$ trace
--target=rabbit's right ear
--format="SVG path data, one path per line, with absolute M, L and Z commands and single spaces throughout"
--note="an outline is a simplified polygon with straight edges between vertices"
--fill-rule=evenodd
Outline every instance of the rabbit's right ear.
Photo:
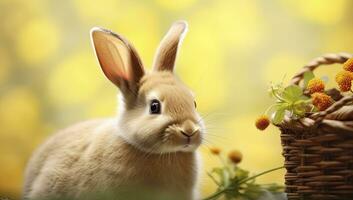
M 173 23 L 173 24 L 161 42 L 154 59 L 154 62 L 153 67 L 155 71 L 173 71 L 174 69 L 176 59 L 178 51 L 178 49 L 187 31 L 187 25 L 186 21 L 178 21 Z
M 138 84 L 143 75 L 145 74 L 143 66 L 139 56 L 133 46 L 126 39 L 119 35 L 107 30 L 100 28 L 93 28 L 91 31 L 91 37 L 97 58 L 102 69 L 107 78 L 117 86 L 118 86 L 122 93 L 125 95 L 137 94 Z

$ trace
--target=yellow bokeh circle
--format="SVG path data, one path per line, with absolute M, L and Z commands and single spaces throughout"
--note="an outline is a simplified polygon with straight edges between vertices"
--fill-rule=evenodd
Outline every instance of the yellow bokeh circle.
M 41 19 L 32 20 L 27 22 L 22 29 L 18 32 L 16 44 L 17 56 L 21 59 L 27 64 L 29 64 L 25 66 L 41 66 L 36 64 L 38 64 L 50 58 L 58 47 L 59 46 L 60 36 L 58 28 L 53 22 L 47 19 L 39 18 Z
M 2 127 L 1 134 L 2 136 L 6 135 L 10 135 L 15 136 L 20 138 L 24 138 L 31 137 L 31 134 L 35 134 L 32 132 L 37 129 L 40 123 L 40 107 L 38 99 L 34 93 L 28 88 L 24 87 L 19 87 L 11 89 L 8 93 L 4 94 L 0 100 L 0 127 Z
M 10 65 L 11 65 L 10 61 L 11 61 L 9 56 L 5 49 L 4 48 L 0 48 L 0 84 L 1 84 L 6 81 L 9 77 L 10 73 Z
M 99 67 L 98 62 L 95 60 L 93 51 L 91 52 L 84 51 L 77 53 L 70 57 L 66 58 L 63 62 L 58 64 L 52 71 L 49 76 L 47 87 L 47 91 L 50 98 L 53 103 L 58 106 L 64 106 L 82 103 L 96 97 L 95 96 L 96 92 L 102 84 L 105 78 Z
M 156 3 L 162 7 L 163 8 L 174 11 L 179 11 L 187 8 L 193 5 L 198 0 L 179 0 L 175 1 L 165 0 L 156 0 Z

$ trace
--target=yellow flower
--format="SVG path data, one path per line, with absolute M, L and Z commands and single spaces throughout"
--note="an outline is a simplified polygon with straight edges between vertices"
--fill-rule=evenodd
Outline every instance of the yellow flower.
M 352 86 L 352 82 L 350 81 L 348 82 L 340 82 L 339 85 L 340 91 L 345 92 L 350 91 Z
M 335 79 L 339 87 L 342 92 L 346 92 L 350 90 L 351 90 L 351 88 L 353 77 L 353 72 L 347 71 L 342 71 L 337 74 Z
M 353 58 L 351 58 L 347 60 L 343 65 L 343 69 L 347 71 L 353 72 Z
M 315 93 L 311 95 L 313 104 L 316 107 L 321 111 L 325 110 L 329 107 L 334 103 L 334 100 L 329 96 L 323 93 L 315 92 L 317 93 Z
M 258 128 L 256 129 L 263 130 L 264 130 L 269 126 L 270 122 L 269 118 L 265 115 L 260 116 L 255 122 L 255 126 Z
M 221 151 L 221 149 L 216 147 L 211 147 L 210 149 L 211 153 L 215 155 L 219 155 Z
M 243 157 L 241 152 L 237 150 L 234 150 L 230 152 L 229 151 L 228 158 L 232 163 L 237 164 L 241 162 L 242 158 Z
M 325 86 L 324 82 L 319 78 L 315 78 L 311 79 L 308 83 L 307 88 L 310 94 L 312 94 L 316 92 L 324 92 Z

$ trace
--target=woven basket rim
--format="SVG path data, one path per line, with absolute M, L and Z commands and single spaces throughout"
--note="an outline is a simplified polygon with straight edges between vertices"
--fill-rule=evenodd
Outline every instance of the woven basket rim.
M 304 125 L 303 128 L 313 127 L 319 124 L 323 121 L 327 123 L 332 125 L 337 124 L 335 125 L 341 126 L 346 125 L 347 121 L 338 120 L 330 119 L 331 121 L 327 121 L 326 116 L 337 111 L 343 107 L 348 106 L 353 104 L 353 95 L 346 95 L 340 91 L 341 98 L 328 108 L 323 111 L 312 113 L 310 113 L 306 116 L 302 118 L 298 119 L 293 119 L 286 117 L 284 121 L 276 126 L 281 127 L 285 127 L 291 124 L 299 122 Z M 339 63 L 343 63 L 349 59 L 353 57 L 353 55 L 348 53 L 342 52 L 344 53 L 326 54 L 316 58 L 311 61 L 306 65 L 297 73 L 293 77 L 289 83 L 293 85 L 298 85 L 303 79 L 305 73 L 309 71 L 313 72 L 314 70 L 323 65 L 327 65 Z M 331 122 L 333 120 L 335 121 L 335 123 Z M 352 128 L 351 128 L 353 133 L 353 126 Z M 353 121 L 353 119 L 349 121 Z
M 287 116 L 285 118 L 282 123 L 278 124 L 277 126 L 281 128 L 305 129 L 309 128 L 311 129 L 318 128 L 319 125 L 324 125 L 329 127 L 333 129 L 336 128 L 341 131 L 346 132 L 351 132 L 353 135 L 353 117 L 350 119 L 345 120 L 337 119 L 331 119 L 326 117 L 333 112 L 334 115 L 335 111 L 340 111 L 340 108 L 344 107 L 344 106 L 352 108 L 352 112 L 353 110 L 353 104 L 352 106 L 353 99 L 353 95 L 343 97 L 341 100 L 338 101 L 329 108 L 327 110 L 311 114 L 302 118 L 296 119 L 291 118 Z

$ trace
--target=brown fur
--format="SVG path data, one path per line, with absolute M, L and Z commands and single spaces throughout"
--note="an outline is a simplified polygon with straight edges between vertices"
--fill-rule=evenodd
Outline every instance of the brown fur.
M 201 119 L 195 109 L 193 96 L 190 90 L 173 74 L 174 62 L 161 62 L 170 65 L 163 68 L 155 67 L 153 72 L 146 73 L 139 58 L 137 53 L 129 42 L 118 35 L 103 29 L 95 29 L 92 33 L 95 48 L 99 62 L 107 78 L 120 88 L 122 105 L 119 109 L 118 118 L 87 121 L 70 127 L 59 132 L 46 141 L 34 154 L 27 166 L 24 189 L 24 197 L 32 199 L 67 196 L 77 198 L 88 192 L 116 190 L 124 187 L 147 188 L 166 192 L 178 196 L 179 199 L 190 200 L 197 198 L 196 183 L 199 164 L 195 150 L 201 143 L 204 132 L 204 127 Z M 172 43 L 178 45 L 180 41 L 180 35 L 185 31 L 180 31 L 181 21 L 173 26 L 159 49 L 177 48 Z M 162 109 L 161 114 L 149 114 L 149 105 L 152 99 L 158 99 L 161 103 Z M 159 60 L 174 60 L 177 52 L 172 55 L 158 57 Z M 170 34 L 174 30 L 179 30 L 174 34 Z M 159 51 L 158 55 L 162 55 Z
M 37 150 L 36 155 L 30 160 L 27 175 L 25 186 L 25 195 L 30 198 L 34 199 L 66 195 L 75 197 L 85 193 L 97 190 L 107 190 L 130 185 L 134 186 L 145 185 L 158 188 L 162 191 L 178 192 L 184 194 L 183 199 L 191 199 L 193 191 L 191 189 L 195 184 L 197 167 L 194 153 L 188 152 L 168 155 L 150 154 L 139 150 L 127 143 L 114 133 L 116 128 L 114 119 L 112 120 L 99 120 L 84 122 L 73 126 L 60 132 L 48 140 L 41 148 Z

